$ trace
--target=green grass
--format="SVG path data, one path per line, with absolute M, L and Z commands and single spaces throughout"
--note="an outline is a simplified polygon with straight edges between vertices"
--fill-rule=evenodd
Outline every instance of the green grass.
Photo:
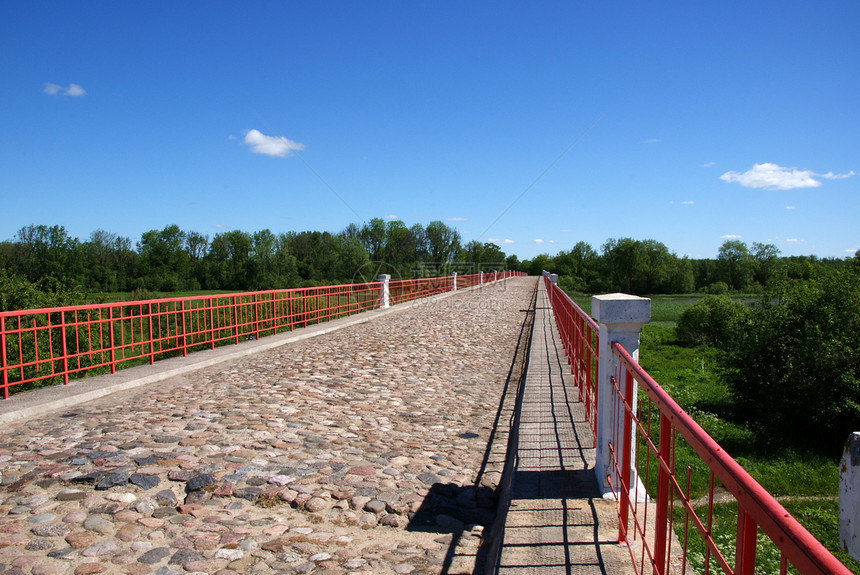
M 827 499 L 796 499 L 783 502 L 783 506 L 815 537 L 827 547 L 839 561 L 854 573 L 860 572 L 860 564 L 840 548 L 838 520 L 839 505 L 835 498 Z M 729 565 L 734 566 L 734 533 L 737 527 L 737 503 L 714 504 L 713 529 L 717 545 L 726 556 Z M 780 553 L 775 544 L 759 530 L 755 574 L 760 575 L 768 575 L 779 572 Z M 688 559 L 694 573 L 703 573 L 705 568 L 705 545 L 691 526 L 688 547 Z M 679 508 L 675 509 L 675 521 L 678 526 L 683 525 L 683 514 Z M 707 509 L 703 507 L 697 507 L 696 512 L 705 525 Z M 709 570 L 713 573 L 721 573 L 715 560 L 711 557 Z M 799 573 L 795 568 L 789 567 L 789 573 Z M 683 537 L 683 528 L 677 530 L 679 537 Z

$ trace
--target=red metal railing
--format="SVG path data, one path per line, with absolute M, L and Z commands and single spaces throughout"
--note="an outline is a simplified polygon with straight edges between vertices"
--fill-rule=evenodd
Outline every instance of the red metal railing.
M 444 277 L 391 281 L 389 285 L 389 300 L 392 305 L 420 298 L 427 297 L 452 290 L 453 288 L 453 277 Z
M 0 312 L 0 385 L 4 398 L 8 398 L 10 388 L 56 379 L 68 384 L 70 377 L 89 372 L 114 372 L 121 368 L 204 349 L 213 349 L 216 345 L 263 337 L 380 307 L 381 282 L 366 283 L 230 294 Z M 453 284 L 450 277 L 389 282 L 389 303 L 400 303 L 452 290 Z M 479 283 L 478 275 L 458 277 L 458 289 Z M 517 272 L 499 272 L 498 279 L 524 274 Z M 484 283 L 493 279 L 485 274 Z
M 618 502 L 619 542 L 627 543 L 637 573 L 709 573 L 713 569 L 726 574 L 787 573 L 789 569 L 804 574 L 847 574 L 851 573 L 732 458 L 640 367 L 620 344 L 613 342 L 610 348 L 618 366 L 612 377 L 612 397 L 610 413 L 621 414 L 613 423 L 611 450 L 615 473 L 607 476 L 620 478 L 612 488 Z M 571 300 L 545 276 L 561 338 L 574 340 L 578 335 L 576 321 L 568 318 Z M 564 342 L 571 364 L 582 365 L 582 344 Z M 706 486 L 707 495 L 700 500 L 692 500 L 693 482 Z M 729 532 L 723 531 L 717 524 L 725 511 L 733 515 Z M 641 392 L 633 402 L 635 385 Z M 575 312 L 585 315 L 578 307 Z
M 597 383 L 599 328 L 597 323 L 582 310 L 564 291 L 550 281 L 545 273 L 544 278 L 546 290 L 550 298 L 556 322 L 575 383 L 579 391 L 579 401 L 583 403 L 586 418 L 596 439 Z

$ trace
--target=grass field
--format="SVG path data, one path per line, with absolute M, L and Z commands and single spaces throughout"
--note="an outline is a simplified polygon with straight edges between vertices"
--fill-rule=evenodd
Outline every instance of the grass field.
M 841 452 L 826 456 L 799 451 L 780 444 L 776 438 L 759 437 L 750 429 L 734 420 L 731 394 L 718 375 L 717 350 L 713 348 L 684 346 L 676 340 L 674 329 L 677 321 L 683 311 L 702 296 L 652 296 L 651 322 L 642 329 L 639 363 L 678 403 L 700 425 L 799 521 L 853 572 L 860 574 L 860 565 L 840 548 L 838 529 L 838 469 Z M 714 531 L 722 537 L 733 537 L 736 526 L 736 504 L 718 504 Z M 761 550 L 756 573 L 778 572 L 778 554 L 772 546 Z M 693 565 L 699 573 L 704 569 L 703 549 L 692 549 Z M 679 447 L 678 459 L 683 463 L 697 461 L 698 457 L 690 450 Z M 707 491 L 707 483 L 693 480 L 692 498 L 702 497 Z M 590 312 L 591 304 L 590 297 L 578 296 L 572 299 L 585 311 Z

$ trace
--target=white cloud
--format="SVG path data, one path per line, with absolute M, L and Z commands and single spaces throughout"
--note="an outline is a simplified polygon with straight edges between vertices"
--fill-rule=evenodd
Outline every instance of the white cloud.
M 50 95 L 63 95 L 75 97 L 85 95 L 86 92 L 80 85 L 72 83 L 66 88 L 53 83 L 46 83 L 43 92 Z
M 449 217 L 451 218 L 446 218 L 447 221 L 458 222 L 466 221 L 469 219 L 465 217 Z
M 642 142 L 642 143 L 647 144 L 655 144 L 660 142 L 661 140 L 657 138 L 650 138 L 652 139 L 647 139 Z
M 81 96 L 86 94 L 86 91 L 79 85 L 73 83 L 69 85 L 69 86 L 65 93 L 70 96 Z
M 853 170 L 846 174 L 834 174 L 831 170 L 825 174 L 819 174 L 819 176 L 825 179 L 845 179 L 854 176 L 855 172 Z
M 797 238 L 787 238 L 785 241 L 788 243 L 794 243 L 794 244 L 798 243 L 802 243 L 803 240 L 801 240 Z
M 722 236 L 721 235 L 721 239 L 740 239 L 743 237 L 740 235 L 731 234 L 727 234 Z
M 501 238 L 488 238 L 488 241 L 495 244 L 514 244 L 515 242 L 514 240 L 507 238 L 506 237 L 503 241 Z
M 792 205 L 785 206 L 784 210 L 792 210 L 796 209 L 796 207 Z
M 397 216 L 392 214 L 387 214 L 389 215 L 384 216 L 384 219 L 389 220 L 397 220 L 398 218 Z
M 277 157 L 287 157 L 291 155 L 296 151 L 302 150 L 305 148 L 304 144 L 292 141 L 284 137 L 267 136 L 255 129 L 251 129 L 245 133 L 244 143 L 251 146 L 251 152 Z
M 543 244 L 545 240 L 538 238 L 534 240 L 535 245 L 536 244 Z
M 709 161 L 702 165 L 703 168 L 711 167 L 717 164 L 713 161 Z
M 682 204 L 687 205 L 692 205 L 696 202 L 689 200 L 685 201 L 683 201 Z
M 564 229 L 559 231 L 562 233 L 572 233 L 576 231 L 572 229 L 571 229 Z
M 756 164 L 749 170 L 745 172 L 728 171 L 720 176 L 721 180 L 731 183 L 739 183 L 742 187 L 759 188 L 770 190 L 787 190 L 799 188 L 820 187 L 821 181 L 815 178 L 834 179 L 844 179 L 854 175 L 853 171 L 847 174 L 835 174 L 831 172 L 824 174 L 819 174 L 809 170 L 800 170 L 794 167 L 790 168 L 784 167 L 771 163 Z

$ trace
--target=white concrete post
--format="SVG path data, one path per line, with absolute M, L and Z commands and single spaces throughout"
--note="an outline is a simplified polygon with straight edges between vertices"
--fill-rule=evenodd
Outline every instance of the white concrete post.
M 558 275 L 556 274 L 550 274 L 549 277 L 553 286 L 557 285 Z M 550 307 L 554 306 L 553 305 L 553 295 L 555 290 L 551 288 L 550 293 Z
M 453 290 L 451 291 L 457 291 L 457 272 L 453 272 Z
M 380 308 L 390 308 L 390 295 L 389 288 L 390 274 L 383 274 L 378 276 L 378 278 L 382 283 L 381 287 L 380 298 Z
M 480 285 L 482 286 L 484 282 L 483 277 L 483 271 L 480 271 Z
M 498 271 L 494 271 L 494 278 L 493 280 L 494 282 L 497 281 L 498 277 Z
M 592 314 L 599 326 L 599 350 L 597 392 L 598 402 L 597 409 L 596 458 L 595 471 L 599 485 L 605 493 L 608 489 L 607 475 L 613 471 L 609 449 L 609 443 L 613 441 L 614 425 L 622 425 L 619 415 L 623 407 L 619 406 L 619 413 L 613 413 L 612 400 L 614 392 L 610 379 L 616 374 L 619 363 L 610 349 L 611 343 L 618 342 L 637 361 L 642 326 L 650 321 L 650 299 L 624 294 L 616 293 L 592 297 Z M 635 410 L 638 387 L 634 385 L 632 403 Z M 637 489 L 638 478 L 633 477 L 630 482 L 631 490 Z M 635 453 L 631 453 L 631 461 L 635 461 Z
M 839 483 L 839 535 L 841 546 L 854 559 L 860 561 L 860 432 L 854 432 L 849 437 L 845 445 L 842 459 L 840 464 Z

